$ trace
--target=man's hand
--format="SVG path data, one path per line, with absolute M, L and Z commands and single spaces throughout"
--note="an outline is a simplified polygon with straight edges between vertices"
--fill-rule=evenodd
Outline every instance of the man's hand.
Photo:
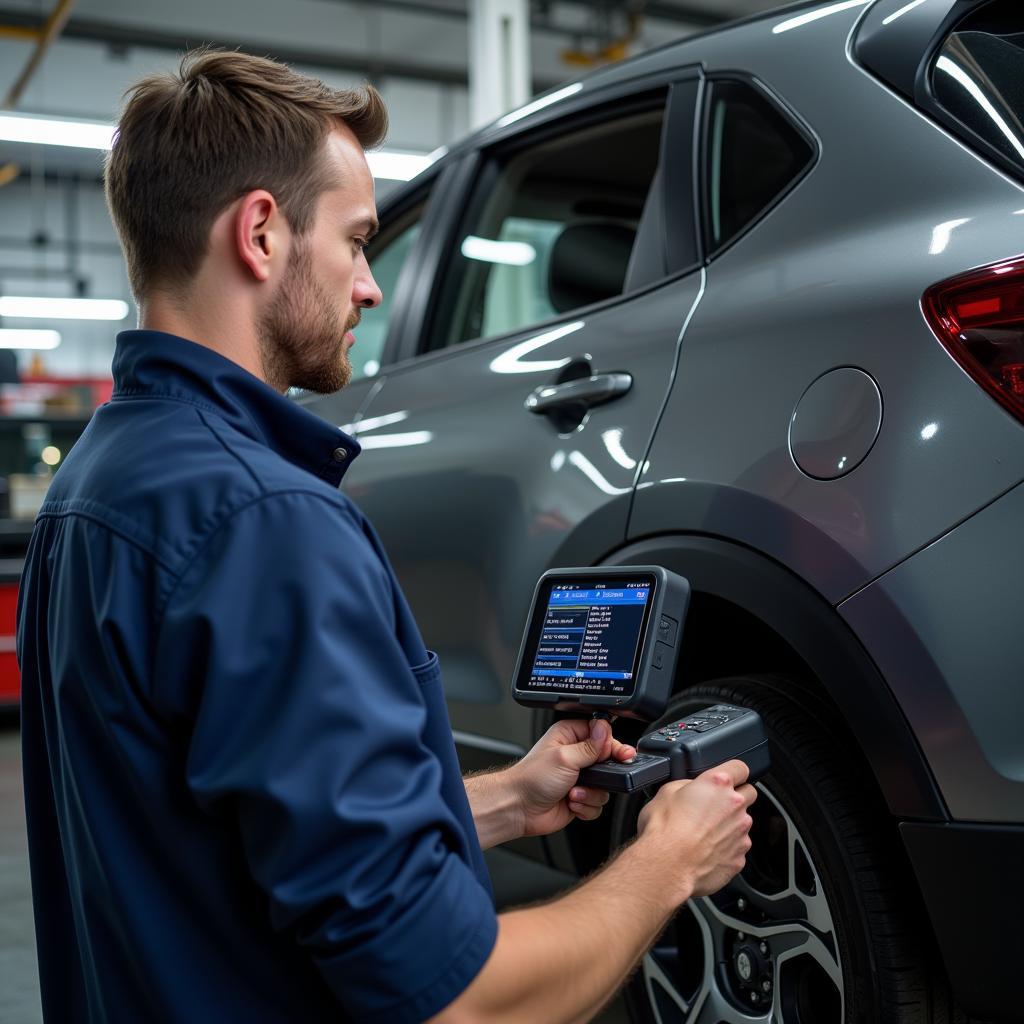
M 693 780 L 666 783 L 640 814 L 638 839 L 624 847 L 602 870 L 551 903 L 500 914 L 496 947 L 473 983 L 429 1024 L 462 1024 L 481 1021 L 505 1024 L 534 1020 L 563 1024 L 593 1019 L 667 925 L 676 908 L 692 896 L 709 895 L 742 869 L 750 845 L 748 809 L 757 794 L 746 782 L 749 770 L 742 762 L 730 760 Z M 547 809 L 533 816 L 534 826 L 547 828 L 577 816 L 591 816 L 592 801 L 577 805 L 553 794 L 572 789 L 578 765 L 591 763 L 614 750 L 604 722 L 590 724 L 566 721 L 555 726 L 519 764 L 495 775 L 505 778 L 524 765 L 526 775 L 542 783 L 538 805 L 547 801 Z M 616 756 L 630 756 L 631 748 L 617 746 Z M 561 789 L 543 785 L 560 778 Z
M 580 770 L 610 757 L 625 761 L 636 755 L 635 749 L 614 739 L 609 722 L 602 720 L 564 719 L 555 723 L 524 757 L 507 771 L 517 794 L 522 821 L 522 834 L 529 836 L 545 835 L 558 831 L 575 818 L 590 820 L 597 818 L 608 800 L 607 792 L 576 785 Z
M 686 869 L 677 879 L 667 872 L 665 880 L 681 882 L 680 894 L 685 898 L 709 895 L 719 890 L 744 868 L 746 854 L 752 845 L 748 834 L 753 822 L 747 810 L 757 797 L 756 790 L 746 782 L 750 770 L 741 760 L 731 760 L 703 773 L 694 780 L 681 780 L 665 783 L 641 812 L 638 822 L 639 841 L 655 841 L 673 851 L 674 860 Z

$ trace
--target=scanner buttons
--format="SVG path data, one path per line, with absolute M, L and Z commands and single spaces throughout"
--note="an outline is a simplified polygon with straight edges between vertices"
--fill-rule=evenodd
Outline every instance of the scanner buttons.
M 672 618 L 666 615 L 662 615 L 659 622 L 657 640 L 666 644 L 671 647 L 675 646 L 678 623 Z

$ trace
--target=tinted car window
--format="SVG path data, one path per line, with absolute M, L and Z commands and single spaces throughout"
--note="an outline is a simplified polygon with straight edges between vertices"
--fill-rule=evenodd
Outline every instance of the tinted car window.
M 804 137 L 760 91 L 745 82 L 727 80 L 712 82 L 708 111 L 705 162 L 707 231 L 710 251 L 720 250 L 770 207 L 808 165 L 813 157 L 813 148 Z
M 1024 14 L 1020 0 L 1002 0 L 986 6 L 961 22 L 947 38 L 936 57 L 932 69 L 932 86 L 936 102 L 959 123 L 974 132 L 1020 170 L 1024 170 Z
M 430 347 L 435 348 L 507 333 L 622 293 L 640 219 L 659 161 L 663 102 L 655 109 L 612 120 L 574 132 L 549 134 L 529 148 L 495 155 L 479 180 L 459 232 L 441 292 L 442 298 Z
M 368 258 L 372 272 L 383 296 L 380 306 L 370 310 L 364 310 L 356 332 L 357 342 L 351 353 L 353 380 L 374 375 L 379 371 L 391 313 L 393 297 L 401 271 L 419 234 L 425 203 L 424 199 L 387 228 L 369 247 Z

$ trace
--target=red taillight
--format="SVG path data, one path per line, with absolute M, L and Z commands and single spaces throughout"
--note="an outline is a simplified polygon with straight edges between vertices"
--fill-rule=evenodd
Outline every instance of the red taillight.
M 929 324 L 945 347 L 970 376 L 1017 418 L 1024 423 L 1024 257 L 992 265 L 937 284 L 925 292 L 922 307 Z

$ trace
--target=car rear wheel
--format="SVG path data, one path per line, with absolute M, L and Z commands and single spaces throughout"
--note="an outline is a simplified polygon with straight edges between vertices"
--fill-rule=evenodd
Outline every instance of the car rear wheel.
M 872 795 L 872 782 L 858 775 L 859 760 L 849 752 L 825 709 L 817 707 L 814 697 L 784 678 L 765 676 L 716 680 L 676 695 L 662 721 L 669 722 L 715 702 L 748 706 L 761 713 L 771 741 L 772 770 L 758 785 L 759 797 L 751 809 L 753 845 L 743 872 L 719 893 L 687 902 L 644 958 L 624 994 L 633 1019 L 640 1024 L 941 1024 L 959 1019 L 950 1007 L 941 979 L 932 985 L 924 945 L 914 926 L 910 883 L 884 807 Z M 634 835 L 643 796 L 618 797 L 611 827 L 617 845 Z

